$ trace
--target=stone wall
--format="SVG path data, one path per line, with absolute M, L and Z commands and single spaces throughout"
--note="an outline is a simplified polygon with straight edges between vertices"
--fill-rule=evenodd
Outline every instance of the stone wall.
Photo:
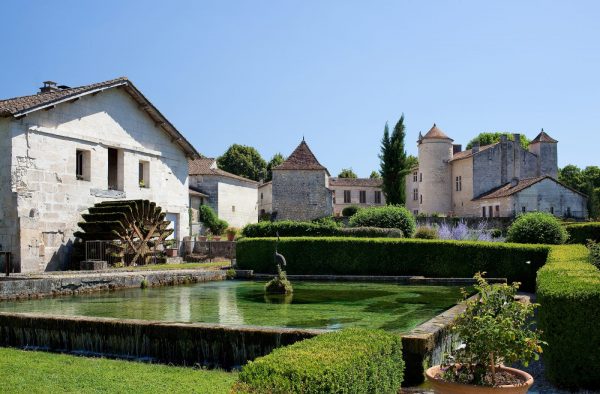
M 335 197 L 334 210 L 334 215 L 339 216 L 344 208 L 348 206 L 355 205 L 360 207 L 379 206 L 385 205 L 385 197 L 380 187 L 352 186 L 337 186 L 329 188 L 333 191 L 333 196 Z M 344 191 L 349 189 L 351 196 L 351 203 L 344 203 Z M 366 203 L 360 203 L 360 191 L 366 191 Z M 381 195 L 381 199 L 380 203 L 375 203 L 375 192 L 379 191 Z
M 477 216 L 477 213 L 473 206 L 472 199 L 474 198 L 473 193 L 473 158 L 470 157 L 465 159 L 454 161 L 452 163 L 452 209 L 455 216 L 466 217 Z M 457 190 L 456 180 L 460 176 L 460 190 Z
M 259 204 L 258 208 L 259 214 L 262 212 L 266 213 L 270 213 L 273 211 L 272 202 L 272 192 L 273 194 L 272 186 L 272 182 L 269 182 L 258 187 L 258 204 Z
M 328 178 L 325 170 L 273 170 L 273 191 L 272 196 L 273 212 L 276 213 L 276 220 L 283 220 L 287 219 L 296 220 L 309 220 L 332 215 L 333 213 L 332 193 L 328 188 Z
M 572 217 L 581 218 L 587 217 L 587 201 L 585 197 L 565 187 L 550 179 L 545 179 L 518 193 L 512 197 L 512 207 L 515 212 L 521 212 L 524 206 L 527 212 L 534 211 L 540 211 L 549 212 L 553 209 L 555 215 L 561 217 L 569 216 L 567 211 L 570 211 Z
M 119 89 L 111 89 L 95 95 L 88 95 L 72 103 L 63 103 L 50 110 L 34 112 L 9 124 L 9 134 L 12 139 L 11 192 L 17 206 L 20 238 L 17 245 L 13 245 L 14 260 L 22 272 L 64 269 L 69 258 L 74 232 L 83 212 L 96 202 L 112 199 L 147 199 L 155 202 L 165 211 L 174 215 L 178 220 L 176 232 L 180 237 L 188 234 L 188 166 L 185 154 L 138 106 L 125 92 Z M 118 149 L 118 190 L 108 190 L 108 148 Z M 76 149 L 85 152 L 84 179 L 76 179 Z M 144 187 L 140 187 L 138 173 L 140 160 L 149 164 L 149 178 Z
M 419 168 L 415 168 L 405 178 L 406 200 L 406 208 L 411 212 L 416 215 L 419 213 L 419 184 L 418 180 Z M 414 190 L 418 190 L 417 191 L 416 199 L 414 196 Z
M 3 152 L 0 156 L 0 243 L 3 251 L 13 251 L 13 260 L 19 258 L 18 251 L 19 240 L 17 226 L 18 222 L 16 200 L 16 195 L 12 193 L 10 186 L 12 182 L 18 183 L 22 182 L 23 171 L 11 173 L 11 167 L 12 163 L 11 156 L 12 149 L 11 142 L 11 124 L 8 118 L 0 118 L 0 152 Z

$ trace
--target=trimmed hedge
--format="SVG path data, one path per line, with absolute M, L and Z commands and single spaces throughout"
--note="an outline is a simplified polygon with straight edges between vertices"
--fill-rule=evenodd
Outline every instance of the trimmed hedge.
M 368 227 L 344 228 L 336 224 L 334 225 L 309 222 L 304 222 L 285 220 L 286 221 L 268 222 L 262 222 L 246 225 L 242 231 L 243 236 L 250 238 L 265 237 L 275 237 L 278 232 L 281 237 L 297 237 L 338 236 L 342 237 L 346 236 L 355 237 L 386 237 L 401 238 L 403 235 L 401 230 L 384 228 Z
M 575 388 L 600 388 L 600 271 L 588 262 L 589 252 L 584 245 L 566 245 L 552 248 L 546 265 L 537 273 L 537 301 L 540 305 L 539 310 L 539 326 L 544 333 L 544 339 L 549 345 L 544 350 L 543 356 L 546 376 L 549 380 L 558 385 Z
M 581 223 L 569 224 L 565 226 L 565 228 L 569 235 L 569 243 L 578 244 L 586 244 L 588 240 L 592 240 L 600 243 L 600 222 L 592 222 L 590 223 Z
M 500 277 L 507 278 L 509 282 L 518 281 L 522 283 L 522 289 L 532 291 L 535 286 L 536 271 L 543 265 L 547 258 L 550 246 L 478 242 L 407 239 L 320 237 L 307 237 L 305 238 L 282 238 L 279 247 L 279 252 L 285 256 L 287 263 L 286 271 L 289 275 L 298 274 L 349 275 L 423 275 L 429 277 L 450 277 L 471 278 L 476 272 L 487 271 L 487 277 Z M 238 241 L 236 249 L 237 264 L 240 269 L 249 269 L 262 273 L 274 273 L 273 256 L 275 248 L 275 238 L 249 238 Z
M 268 355 L 250 362 L 243 367 L 239 377 L 239 382 L 234 391 L 252 393 L 300 393 L 307 394 L 316 393 L 398 393 L 403 379 L 404 364 L 402 357 L 401 337 L 379 330 L 347 329 L 337 332 L 327 333 L 275 350 Z

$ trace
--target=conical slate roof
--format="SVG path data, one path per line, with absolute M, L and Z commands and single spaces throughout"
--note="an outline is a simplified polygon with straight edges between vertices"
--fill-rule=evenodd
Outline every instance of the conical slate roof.
M 278 166 L 273 169 L 275 170 L 323 170 L 328 171 L 325 167 L 320 164 L 304 140 L 303 140 L 287 159 L 283 163 Z
M 442 130 L 437 127 L 435 123 L 434 123 L 432 127 L 423 137 L 423 139 L 444 139 L 453 140 L 447 136 Z
M 540 133 L 531 141 L 532 145 L 534 143 L 545 142 L 552 143 L 556 143 L 559 142 L 548 135 L 548 134 L 544 132 L 543 128 Z

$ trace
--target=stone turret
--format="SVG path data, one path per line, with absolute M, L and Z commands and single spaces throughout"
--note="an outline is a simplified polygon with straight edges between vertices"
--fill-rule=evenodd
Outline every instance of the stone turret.
M 538 136 L 532 140 L 529 146 L 529 151 L 538 156 L 538 171 L 537 175 L 540 176 L 548 175 L 556 179 L 558 178 L 557 145 L 558 141 L 551 137 L 542 129 Z
M 434 124 L 427 134 L 420 138 L 418 143 L 419 157 L 419 212 L 427 214 L 438 213 L 446 214 L 452 210 L 452 175 L 450 161 L 453 155 L 453 140 L 444 133 Z

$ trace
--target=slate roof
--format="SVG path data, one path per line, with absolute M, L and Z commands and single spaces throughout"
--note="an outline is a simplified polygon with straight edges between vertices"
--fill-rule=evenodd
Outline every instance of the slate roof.
M 329 179 L 329 187 L 341 187 L 345 186 L 354 187 L 382 187 L 382 179 L 360 178 L 345 178 L 333 177 Z
M 437 127 L 435 123 L 434 123 L 432 127 L 423 137 L 423 139 L 446 139 L 453 140 L 447 136 L 442 130 Z
M 514 186 L 510 183 L 485 193 L 478 197 L 473 200 L 495 199 L 500 198 L 508 197 L 534 185 L 542 180 L 549 179 L 562 186 L 578 194 L 585 196 L 586 195 L 567 186 L 550 176 L 547 175 L 539 177 L 527 178 L 522 179 Z
M 534 143 L 543 142 L 554 143 L 558 143 L 558 141 L 549 136 L 547 133 L 545 133 L 543 129 L 542 129 L 540 133 L 531 141 L 532 145 Z
M 25 116 L 29 113 L 43 109 L 52 107 L 59 104 L 71 102 L 83 96 L 90 94 L 96 94 L 108 89 L 121 87 L 137 102 L 141 110 L 145 111 L 154 121 L 156 125 L 162 128 L 171 137 L 171 141 L 178 144 L 190 158 L 202 157 L 196 150 L 183 136 L 133 84 L 128 78 L 124 77 L 118 78 L 98 83 L 72 88 L 67 88 L 59 90 L 0 100 L 0 117 L 13 117 L 18 118 Z
M 329 176 L 328 170 L 320 164 L 304 140 L 303 139 L 298 146 L 286 160 L 281 164 L 273 168 L 273 170 L 325 170 Z
M 220 176 L 238 180 L 243 181 L 249 183 L 258 185 L 258 182 L 244 177 L 233 174 L 217 168 L 216 163 L 216 159 L 212 158 L 202 158 L 198 159 L 188 161 L 189 167 L 189 175 L 191 176 L 195 175 L 212 176 Z

